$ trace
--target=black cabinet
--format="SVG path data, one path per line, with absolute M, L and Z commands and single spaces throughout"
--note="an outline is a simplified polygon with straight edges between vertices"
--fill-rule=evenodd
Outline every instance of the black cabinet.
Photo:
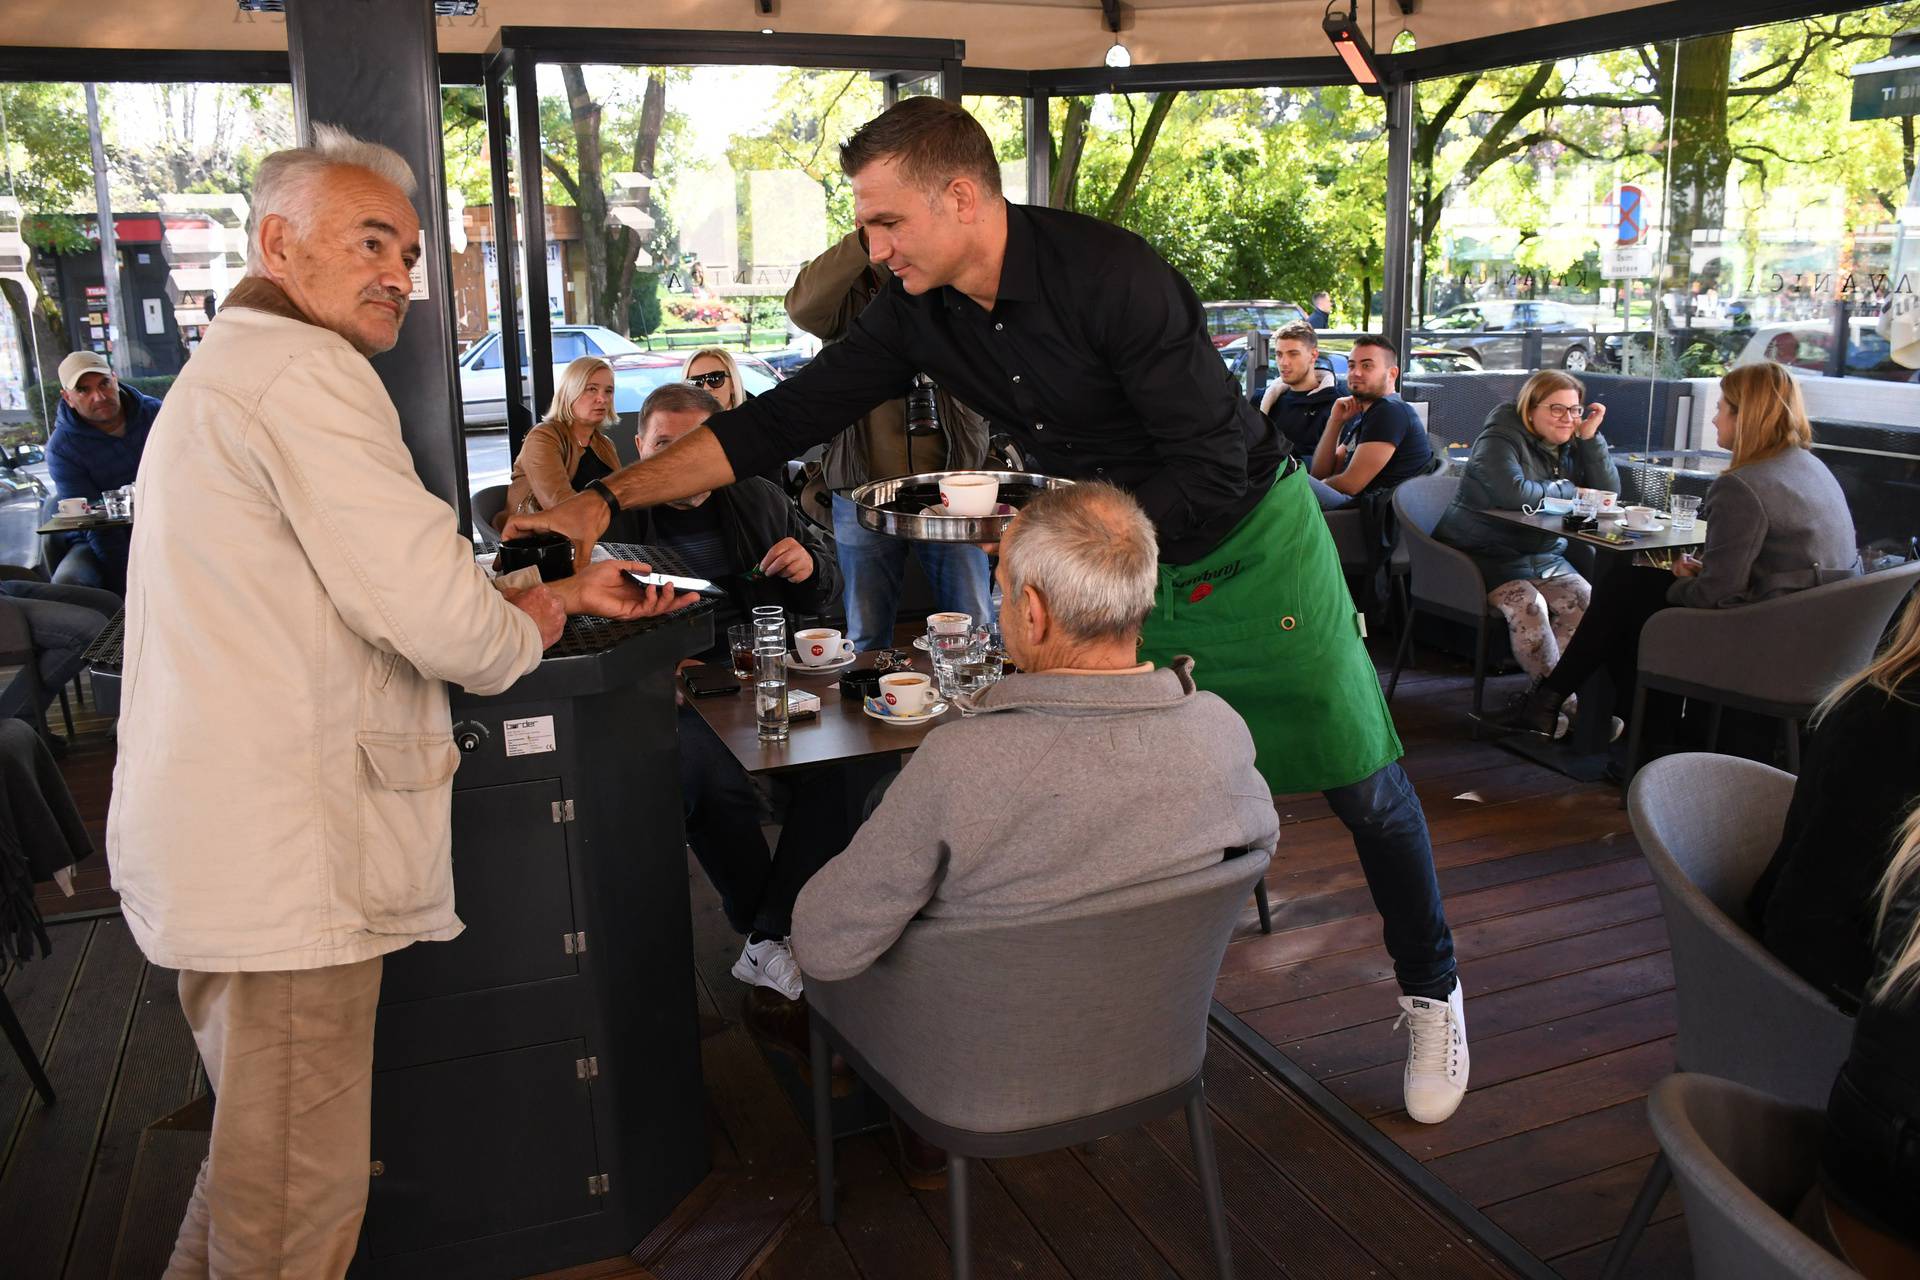
M 710 613 L 702 609 L 612 639 L 577 620 L 541 667 L 500 696 L 453 695 L 453 718 L 464 755 L 453 786 L 453 862 L 456 908 L 466 930 L 450 942 L 417 944 L 387 957 L 376 1032 L 371 1193 L 354 1275 L 377 1277 L 517 1277 L 625 1254 L 665 1218 L 707 1172 L 709 1153 L 700 1065 L 673 695 L 674 662 L 710 643 Z

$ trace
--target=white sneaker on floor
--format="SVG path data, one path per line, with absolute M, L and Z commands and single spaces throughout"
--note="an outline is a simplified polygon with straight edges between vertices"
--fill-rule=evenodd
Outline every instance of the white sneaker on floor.
M 783 939 L 768 939 L 757 943 L 748 942 L 731 970 L 733 976 L 744 983 L 765 987 L 776 991 L 790 1000 L 798 1000 L 803 992 L 802 976 L 788 941 Z
M 1403 1023 L 1409 1031 L 1409 1049 L 1403 1083 L 1406 1111 L 1417 1122 L 1432 1124 L 1447 1120 L 1459 1106 L 1468 1085 L 1469 1055 L 1465 1026 L 1462 990 L 1457 981 L 1446 1001 L 1404 996 L 1398 998 L 1402 1013 L 1395 1025 L 1396 1031 Z

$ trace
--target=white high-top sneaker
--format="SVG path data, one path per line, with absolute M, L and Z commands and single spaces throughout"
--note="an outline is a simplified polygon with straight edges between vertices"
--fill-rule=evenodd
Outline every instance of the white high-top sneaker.
M 745 983 L 769 988 L 792 1000 L 799 1000 L 803 989 L 802 976 L 791 950 L 790 942 L 785 939 L 767 939 L 760 942 L 746 944 L 731 970 L 733 976 Z
M 1462 989 L 1458 981 L 1445 1001 L 1404 995 L 1398 999 L 1402 1012 L 1394 1027 L 1407 1026 L 1409 1033 L 1409 1049 L 1403 1082 L 1405 1106 L 1410 1117 L 1421 1123 L 1439 1123 L 1452 1115 L 1464 1097 L 1469 1077 L 1469 1053 L 1465 1027 Z

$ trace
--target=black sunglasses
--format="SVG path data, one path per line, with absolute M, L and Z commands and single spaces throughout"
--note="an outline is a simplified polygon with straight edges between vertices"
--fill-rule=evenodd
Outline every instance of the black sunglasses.
M 724 370 L 716 370 L 707 373 L 688 376 L 687 381 L 694 385 L 709 389 L 718 389 L 729 381 L 729 374 Z

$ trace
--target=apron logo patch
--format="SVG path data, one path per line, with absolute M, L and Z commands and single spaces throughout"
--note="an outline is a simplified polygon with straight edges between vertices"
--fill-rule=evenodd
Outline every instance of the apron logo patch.
M 1187 603 L 1197 603 L 1208 597 L 1218 585 L 1238 576 L 1243 570 L 1243 560 L 1237 559 L 1222 566 L 1211 568 L 1189 576 L 1175 576 L 1171 583 L 1176 592 L 1188 592 Z

